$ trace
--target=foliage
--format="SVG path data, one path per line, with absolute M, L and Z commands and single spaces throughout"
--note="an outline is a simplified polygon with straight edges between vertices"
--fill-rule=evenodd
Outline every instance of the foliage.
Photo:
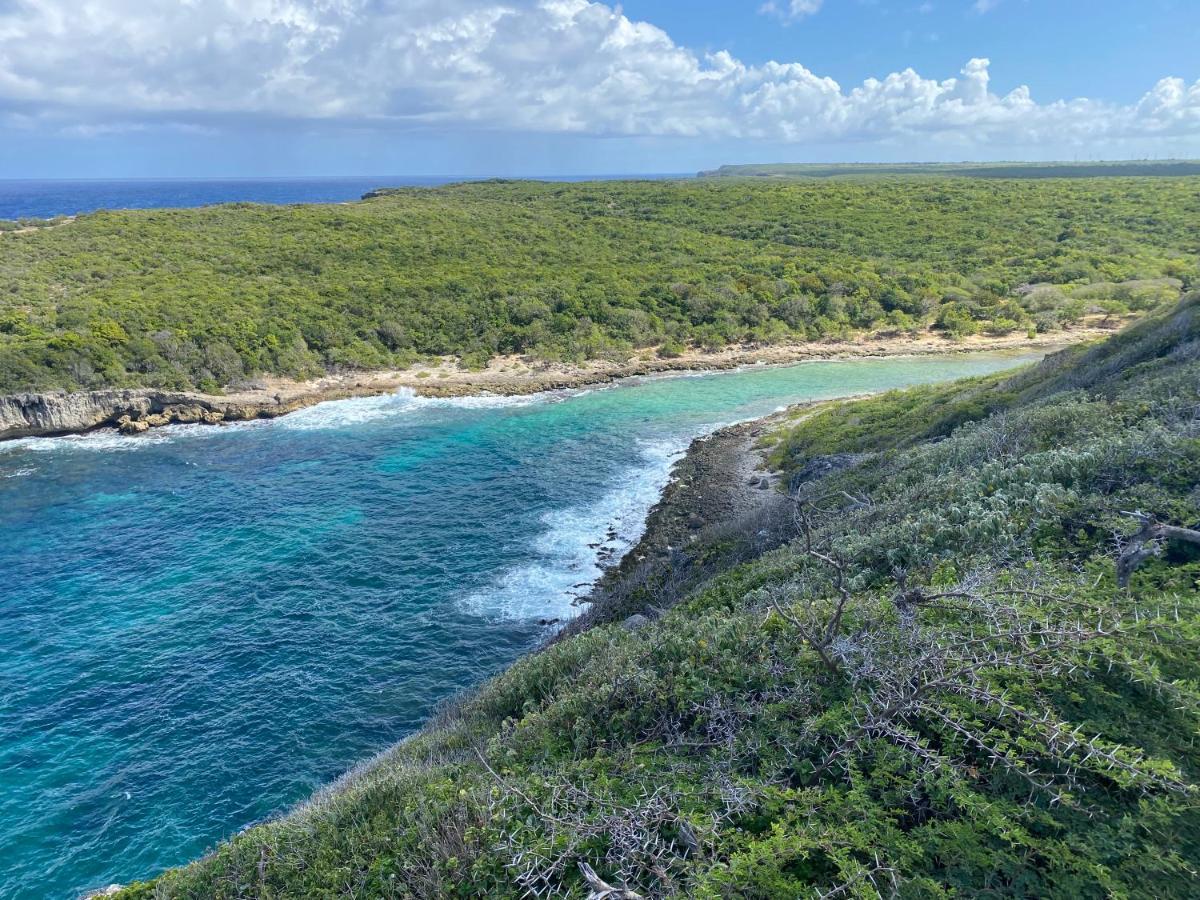
M 932 326 L 948 338 L 1029 329 L 1053 330 L 1092 314 L 1116 316 L 1171 300 L 1198 278 L 1193 226 L 1200 211 L 1197 179 L 974 180 L 957 178 L 895 178 L 881 180 L 787 181 L 736 179 L 565 184 L 497 182 L 387 191 L 360 203 L 282 207 L 235 204 L 201 209 L 100 212 L 0 238 L 0 392 L 116 386 L 219 387 L 267 372 L 302 378 L 336 370 L 407 366 L 432 356 L 455 355 L 474 367 L 501 353 L 557 360 L 626 356 L 660 346 L 664 356 L 736 343 L 818 340 L 866 332 L 915 333 Z
M 702 176 L 729 177 L 817 178 L 852 178 L 906 176 L 1023 179 L 1036 178 L 1084 178 L 1107 177 L 1183 176 L 1200 174 L 1200 160 L 1143 160 L 1082 163 L 1074 162 L 998 163 L 851 163 L 835 164 L 813 163 L 725 165 L 716 170 L 701 173 Z
M 1199 751 L 1193 739 L 1200 722 L 1200 559 L 1191 545 L 1167 543 L 1119 587 L 1113 561 L 1147 518 L 1191 528 L 1200 517 L 1200 296 L 1165 317 L 1147 321 L 1097 347 L 1067 352 L 1023 373 L 831 405 L 779 436 L 780 460 L 795 476 L 796 522 L 789 542 L 716 574 L 642 627 L 596 627 L 523 659 L 408 741 L 284 819 L 247 830 L 198 863 L 126 889 L 125 897 L 357 896 L 588 896 L 591 870 L 620 896 L 777 897 L 858 896 L 1189 897 L 1200 865 Z M 815 455 L 856 450 L 853 464 L 806 478 Z

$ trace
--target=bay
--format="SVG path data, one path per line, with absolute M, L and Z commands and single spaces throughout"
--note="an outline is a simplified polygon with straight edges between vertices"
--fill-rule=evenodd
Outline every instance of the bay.
M 186 862 L 244 826 L 287 809 L 350 767 L 418 729 L 439 703 L 494 673 L 548 637 L 539 619 L 570 616 L 573 587 L 600 575 L 596 546 L 612 528 L 617 556 L 634 543 L 673 463 L 694 437 L 728 423 L 764 415 L 786 404 L 987 373 L 1029 362 L 1030 355 L 980 354 L 829 362 L 635 379 L 614 386 L 511 398 L 419 399 L 408 393 L 325 403 L 276 420 L 227 426 L 173 426 L 130 438 L 109 433 L 0 443 L 0 898 L 66 897 Z

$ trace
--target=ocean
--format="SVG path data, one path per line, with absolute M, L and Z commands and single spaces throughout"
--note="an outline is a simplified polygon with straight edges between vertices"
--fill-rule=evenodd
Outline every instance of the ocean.
M 346 202 L 360 199 L 363 194 L 376 188 L 408 186 L 429 187 L 470 179 L 458 177 L 381 176 L 291 178 L 52 180 L 31 180 L 0 179 L 0 221 L 27 218 L 50 218 L 107 209 L 192 207 L 234 202 L 250 202 L 275 204 Z M 614 180 L 629 178 L 675 178 L 683 175 L 595 175 L 591 176 L 544 176 L 537 180 L 561 181 Z
M 600 575 L 600 542 L 620 555 L 638 540 L 647 512 L 691 439 L 725 424 L 766 414 L 785 404 L 986 373 L 1027 362 L 1031 357 L 985 354 L 829 362 L 634 379 L 615 386 L 511 398 L 419 399 L 408 393 L 324 403 L 276 420 L 224 426 L 172 426 L 131 438 L 108 433 L 0 443 L 0 898 L 63 898 L 186 862 L 247 825 L 286 810 L 341 773 L 416 730 L 439 703 L 490 676 L 549 637 L 539 620 L 573 615 L 575 587 Z

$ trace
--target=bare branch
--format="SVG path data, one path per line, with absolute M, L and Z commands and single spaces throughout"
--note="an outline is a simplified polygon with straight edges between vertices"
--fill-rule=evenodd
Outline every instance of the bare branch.
M 587 900 L 643 900 L 642 895 L 622 887 L 615 887 L 600 879 L 590 865 L 582 861 L 577 864 L 581 873 L 592 892 Z
M 1124 543 L 1116 563 L 1117 584 L 1121 587 L 1127 587 L 1132 574 L 1147 560 L 1160 554 L 1164 543 L 1171 540 L 1200 545 L 1200 531 L 1158 522 L 1154 517 L 1138 511 L 1122 511 L 1122 514 L 1137 519 L 1140 523 L 1140 528 Z

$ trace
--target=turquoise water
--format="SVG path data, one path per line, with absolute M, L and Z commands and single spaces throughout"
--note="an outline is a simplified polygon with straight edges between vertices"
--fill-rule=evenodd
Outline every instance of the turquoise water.
M 130 438 L 108 434 L 0 443 L 0 898 L 64 897 L 185 862 L 246 825 L 289 807 L 351 766 L 415 730 L 439 701 L 495 672 L 546 637 L 540 618 L 570 615 L 572 590 L 599 575 L 596 544 L 613 528 L 618 554 L 634 542 L 672 464 L 693 436 L 794 402 L 995 371 L 1030 357 L 982 356 L 822 362 L 719 374 L 638 379 L 616 387 L 515 398 L 425 400 L 403 395 L 326 403 L 277 420 L 225 427 L 177 426 Z

